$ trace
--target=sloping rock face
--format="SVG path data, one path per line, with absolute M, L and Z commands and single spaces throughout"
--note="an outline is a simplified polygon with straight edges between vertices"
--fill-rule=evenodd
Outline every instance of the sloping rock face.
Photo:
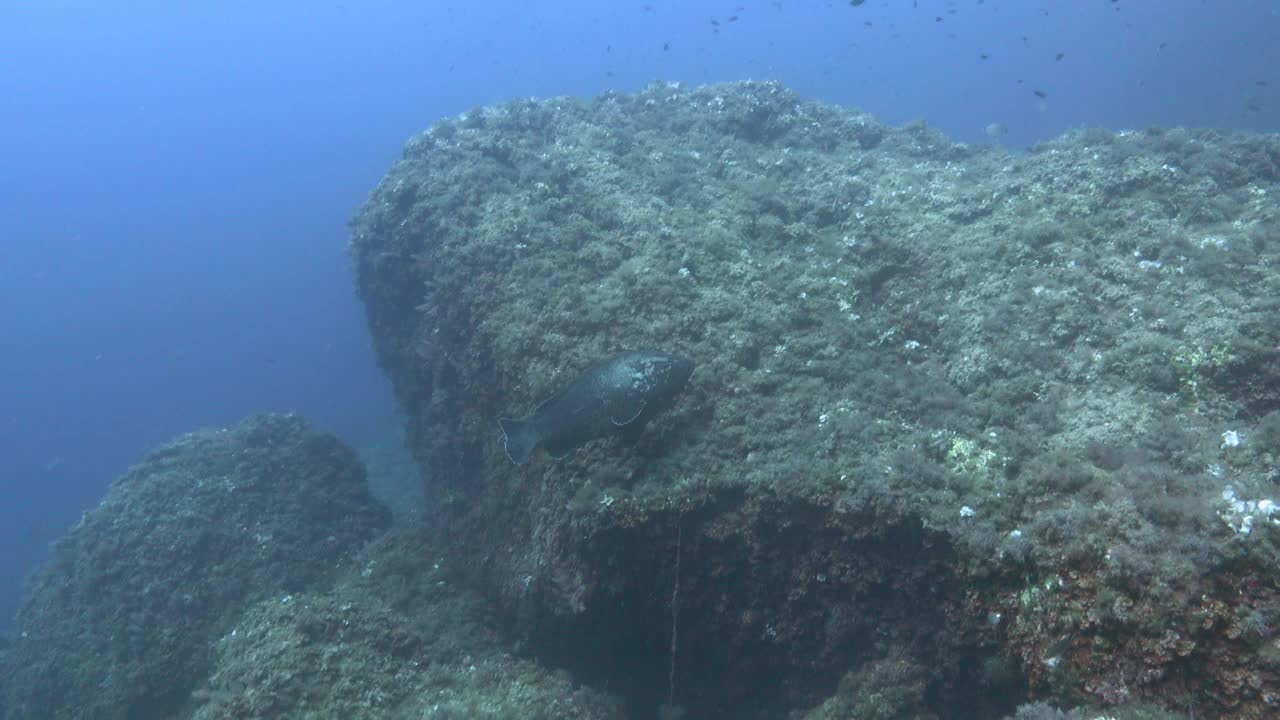
M 899 697 L 941 717 L 995 716 L 1030 698 L 1111 706 L 1145 699 L 1204 717 L 1267 717 L 1280 696 L 1275 485 L 1280 444 L 1280 210 L 1280 140 L 1184 130 L 1072 133 L 1022 156 L 954 144 L 920 124 L 894 130 L 856 112 L 806 101 L 776 83 L 744 83 L 691 89 L 661 84 L 634 95 L 518 102 L 475 110 L 416 136 L 352 221 L 351 256 L 379 360 L 393 382 L 447 551 L 536 652 L 626 696 L 637 712 L 755 719 L 821 707 L 858 706 L 860 690 L 900 677 Z M 698 362 L 684 398 L 654 420 L 637 445 L 600 439 L 566 458 L 514 466 L 504 454 L 496 418 L 522 416 L 598 359 L 636 347 L 678 352 Z
M 457 573 L 440 554 L 423 526 L 405 526 L 388 534 L 359 554 L 358 567 L 327 594 L 308 593 L 268 599 L 249 608 L 216 645 L 217 660 L 207 684 L 195 693 L 204 701 L 192 719 L 292 717 L 355 720 L 394 718 L 431 720 L 621 720 L 627 717 L 616 699 L 575 684 L 566 674 L 550 671 L 507 652 L 508 642 L 484 624 L 484 601 L 455 584 Z
M 327 587 L 337 566 L 389 524 L 389 513 L 370 498 L 359 456 L 332 435 L 317 432 L 295 416 L 257 416 L 232 429 L 191 433 L 157 450 L 113 484 L 104 501 L 54 546 L 49 562 L 32 577 L 17 619 L 18 635 L 3 662 L 6 718 L 177 718 L 212 666 L 212 645 L 253 601 Z

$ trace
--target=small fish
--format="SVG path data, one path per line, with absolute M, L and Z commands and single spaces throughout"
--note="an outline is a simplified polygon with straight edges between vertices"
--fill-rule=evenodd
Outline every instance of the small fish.
M 1002 138 L 1008 134 L 1008 128 L 1003 123 L 994 122 L 987 125 L 985 129 L 985 132 L 987 136 L 993 139 Z
M 1033 92 L 1036 97 L 1043 99 L 1047 97 L 1047 93 L 1043 91 L 1038 89 L 1034 89 Z
M 686 384 L 694 368 L 693 360 L 659 351 L 644 350 L 617 354 L 594 365 L 534 409 L 527 417 L 521 419 L 499 418 L 499 425 L 503 434 L 505 452 L 514 464 L 523 464 L 539 446 L 556 459 L 565 457 L 588 441 L 618 434 L 631 445 L 638 440 L 647 422 L 674 402 Z
M 1055 62 L 1059 62 L 1063 60 L 1066 54 L 1062 52 L 1058 52 L 1055 57 Z

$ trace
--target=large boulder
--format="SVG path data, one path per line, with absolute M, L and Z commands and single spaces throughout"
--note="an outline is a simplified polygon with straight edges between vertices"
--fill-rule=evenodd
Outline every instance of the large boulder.
M 1280 138 L 1193 131 L 1074 132 L 1020 156 L 953 143 L 920 123 L 892 129 L 861 113 L 808 101 L 776 83 L 743 83 L 691 89 L 659 84 L 634 95 L 526 100 L 474 110 L 416 136 L 352 221 L 351 255 L 378 357 L 408 418 L 409 441 L 428 478 L 434 526 L 469 580 L 498 601 L 501 621 L 539 655 L 626 695 L 634 707 L 705 717 L 774 718 L 874 684 L 882 669 L 903 667 L 910 698 L 943 717 L 995 716 L 1033 698 L 1112 705 L 1145 698 L 1204 716 L 1266 717 L 1280 693 L 1275 631 L 1280 617 L 1274 468 L 1280 451 L 1280 212 Z M 599 358 L 641 347 L 677 352 L 698 362 L 685 397 L 654 419 L 637 445 L 600 439 L 566 458 L 513 465 L 504 453 L 496 419 L 522 416 Z
M 484 623 L 485 602 L 456 585 L 457 574 L 421 526 L 407 526 L 393 532 L 360 554 L 357 567 L 329 594 L 306 593 L 268 599 L 250 608 L 216 644 L 217 659 L 207 684 L 195 693 L 203 702 L 193 720 L 278 717 L 362 719 L 411 718 L 422 720 L 622 720 L 625 716 L 617 700 L 577 684 L 565 674 L 552 672 L 506 651 L 510 644 Z
M 7 656 L 0 659 L 8 718 L 171 718 L 179 715 L 212 668 L 213 644 L 255 602 L 328 587 L 344 560 L 389 525 L 389 513 L 370 498 L 360 457 L 331 434 L 318 432 L 296 416 L 256 416 L 231 429 L 191 433 L 155 451 L 112 485 L 105 499 L 53 547 L 49 561 L 32 576 L 17 618 L 18 634 Z

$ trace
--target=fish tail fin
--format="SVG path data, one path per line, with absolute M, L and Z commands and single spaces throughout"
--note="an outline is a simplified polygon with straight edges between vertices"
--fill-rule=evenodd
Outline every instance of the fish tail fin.
M 500 418 L 498 422 L 504 436 L 504 449 L 510 460 L 517 465 L 522 464 L 526 461 L 536 448 L 540 440 L 539 436 L 532 424 L 526 420 Z

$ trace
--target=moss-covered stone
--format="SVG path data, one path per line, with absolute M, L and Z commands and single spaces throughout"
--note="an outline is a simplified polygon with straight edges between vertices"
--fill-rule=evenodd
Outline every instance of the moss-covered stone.
M 835 694 L 819 706 L 799 717 L 799 720 L 902 720 L 925 717 L 930 715 L 924 697 L 926 683 L 923 668 L 897 658 L 887 658 L 848 674 L 842 679 Z
M 191 433 L 157 450 L 113 484 L 105 499 L 53 547 L 49 562 L 33 575 L 17 617 L 18 636 L 0 666 L 8 718 L 172 718 L 187 706 L 192 689 L 204 680 L 212 660 L 210 647 L 253 601 L 327 587 L 344 560 L 389 524 L 388 514 L 368 495 L 363 467 L 355 453 L 333 436 L 315 431 L 295 416 L 257 416 L 231 429 Z
M 197 693 L 203 704 L 193 717 L 197 720 L 228 717 L 461 719 L 622 720 L 622 708 L 613 698 L 579 687 L 564 673 L 554 673 L 506 653 L 503 640 L 483 623 L 483 602 L 454 584 L 455 575 L 419 528 L 398 530 L 361 554 L 358 568 L 329 595 L 301 594 L 268 599 L 250 609 L 216 644 L 217 660 L 207 685 Z
M 921 124 L 890 129 L 864 114 L 807 101 L 774 82 L 690 88 L 659 84 L 634 95 L 515 102 L 470 112 L 416 136 L 352 222 L 351 255 L 377 353 L 409 418 L 409 442 L 425 470 L 447 551 L 500 605 L 502 619 L 540 652 L 653 708 L 667 701 L 699 717 L 773 717 L 831 696 L 846 673 L 892 655 L 924 667 L 931 710 L 964 705 L 984 690 L 970 667 L 993 655 L 1017 658 L 1025 686 L 1070 705 L 1146 698 L 1209 716 L 1264 717 L 1280 690 L 1280 674 L 1215 619 L 1275 598 L 1280 560 L 1269 454 L 1250 449 L 1255 426 L 1277 407 L 1277 319 L 1280 138 L 1203 131 L 1073 132 L 1021 156 L 955 144 Z M 513 467 L 502 454 L 494 420 L 538 403 L 593 360 L 637 346 L 677 351 L 698 361 L 688 395 L 633 447 L 595 442 L 564 461 Z

